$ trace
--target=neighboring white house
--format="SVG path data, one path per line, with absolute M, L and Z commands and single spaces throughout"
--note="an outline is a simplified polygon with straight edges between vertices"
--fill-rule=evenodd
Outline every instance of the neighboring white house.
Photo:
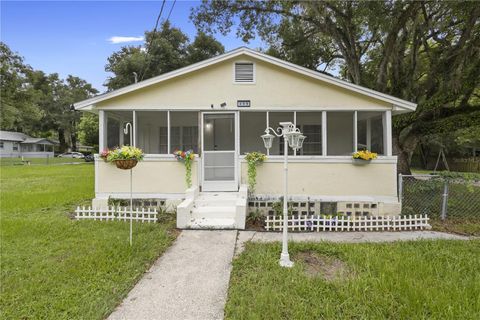
M 0 131 L 0 157 L 5 158 L 15 158 L 19 157 L 30 158 L 39 158 L 54 157 L 54 142 L 45 138 L 34 138 L 20 132 Z
M 392 156 L 392 115 L 415 111 L 416 104 L 319 73 L 247 48 L 240 48 L 218 56 L 75 104 L 75 109 L 98 113 L 100 120 L 99 136 L 100 151 L 129 142 L 129 136 L 122 134 L 125 123 L 132 123 L 134 130 L 133 144 L 146 152 L 146 158 L 134 169 L 133 184 L 134 198 L 176 200 L 185 199 L 184 166 L 173 158 L 172 151 L 192 149 L 199 155 L 193 167 L 193 183 L 203 192 L 237 191 L 247 180 L 247 170 L 244 153 L 258 151 L 268 154 L 268 160 L 258 168 L 257 183 L 254 197 L 249 199 L 249 205 L 267 211 L 283 192 L 283 139 L 277 139 L 269 151 L 265 150 L 261 137 L 267 125 L 276 129 L 282 121 L 292 121 L 307 136 L 302 149 L 289 156 L 289 193 L 295 202 L 297 213 L 334 210 L 356 215 L 372 213 L 392 214 L 400 212 L 400 205 L 397 194 L 396 156 Z M 95 186 L 97 204 L 109 198 L 129 198 L 129 173 L 97 159 L 96 163 Z M 377 152 L 380 157 L 367 165 L 353 165 L 351 153 L 364 148 Z

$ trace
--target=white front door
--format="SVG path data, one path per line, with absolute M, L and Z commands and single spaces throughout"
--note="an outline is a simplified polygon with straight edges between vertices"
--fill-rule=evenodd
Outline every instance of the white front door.
M 238 129 L 236 124 L 237 122 L 237 113 L 233 112 L 207 112 L 202 114 L 202 191 L 238 191 L 237 154 Z

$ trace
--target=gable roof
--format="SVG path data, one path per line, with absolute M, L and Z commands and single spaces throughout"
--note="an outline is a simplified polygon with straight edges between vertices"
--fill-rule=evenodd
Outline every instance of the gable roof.
M 386 94 L 373 90 L 309 69 L 268 55 L 245 47 L 241 47 L 236 49 L 209 59 L 148 79 L 116 90 L 109 92 L 75 103 L 74 107 L 79 110 L 84 109 L 89 109 L 96 103 L 103 101 L 146 87 L 186 74 L 241 55 L 245 55 L 289 70 L 302 74 L 351 91 L 389 103 L 405 111 L 415 111 L 417 104 Z
M 5 141 L 10 141 L 24 143 L 32 144 L 36 144 L 42 142 L 47 142 L 51 144 L 55 144 L 55 142 L 49 139 L 45 138 L 37 138 L 31 137 L 25 134 L 20 132 L 4 131 L 0 131 L 0 140 Z
M 0 131 L 0 140 L 6 141 L 10 141 L 21 142 L 30 137 L 26 135 L 26 134 L 18 132 L 4 131 Z

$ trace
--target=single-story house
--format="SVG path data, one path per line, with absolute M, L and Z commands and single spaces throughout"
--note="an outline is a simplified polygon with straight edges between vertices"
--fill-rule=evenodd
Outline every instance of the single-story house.
M 353 84 L 267 55 L 247 48 L 242 47 L 210 59 L 76 103 L 77 110 L 99 113 L 99 138 L 100 150 L 129 143 L 130 137 L 122 132 L 127 122 L 134 126 L 133 144 L 146 152 L 145 160 L 137 165 L 133 171 L 133 197 L 137 199 L 162 199 L 169 202 L 192 198 L 197 199 L 179 207 L 179 213 L 186 207 L 193 213 L 177 224 L 181 227 L 194 227 L 194 220 L 223 219 L 222 212 L 236 212 L 227 208 L 228 201 L 235 202 L 236 194 L 247 181 L 247 165 L 243 155 L 256 150 L 267 154 L 268 158 L 257 170 L 257 184 L 254 194 L 249 196 L 247 206 L 268 212 L 283 193 L 283 139 L 276 138 L 271 149 L 266 150 L 261 138 L 267 127 L 277 128 L 280 122 L 291 121 L 307 136 L 302 149 L 295 151 L 289 150 L 289 176 L 288 190 L 296 213 L 327 211 L 342 212 L 348 215 L 369 214 L 395 214 L 400 212 L 400 204 L 397 194 L 397 157 L 392 154 L 392 115 L 415 111 L 416 104 Z M 129 198 L 130 184 L 130 172 L 121 170 L 97 158 L 95 165 L 95 205 L 105 205 L 108 198 Z M 184 166 L 171 153 L 178 149 L 185 150 L 192 149 L 198 155 L 193 166 L 192 178 L 195 192 L 186 193 Z M 367 149 L 379 154 L 379 158 L 364 166 L 354 165 L 351 153 L 360 149 Z M 230 226 L 241 228 L 244 224 L 244 218 L 237 218 L 236 223 Z M 211 201 L 220 197 L 225 201 Z
M 55 143 L 51 140 L 46 138 L 35 138 L 19 132 L 5 131 L 0 131 L 0 158 L 16 158 L 20 157 L 29 158 L 41 158 L 54 157 L 54 147 Z

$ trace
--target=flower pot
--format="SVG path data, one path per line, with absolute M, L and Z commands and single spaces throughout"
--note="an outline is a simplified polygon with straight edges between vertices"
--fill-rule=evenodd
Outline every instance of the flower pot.
M 353 164 L 356 165 L 365 165 L 370 163 L 372 161 L 370 160 L 366 160 L 358 158 L 354 158 L 353 160 Z
M 127 170 L 131 169 L 137 165 L 138 161 L 133 159 L 129 159 L 131 160 L 115 160 L 115 165 L 116 163 L 117 168 L 125 170 Z

